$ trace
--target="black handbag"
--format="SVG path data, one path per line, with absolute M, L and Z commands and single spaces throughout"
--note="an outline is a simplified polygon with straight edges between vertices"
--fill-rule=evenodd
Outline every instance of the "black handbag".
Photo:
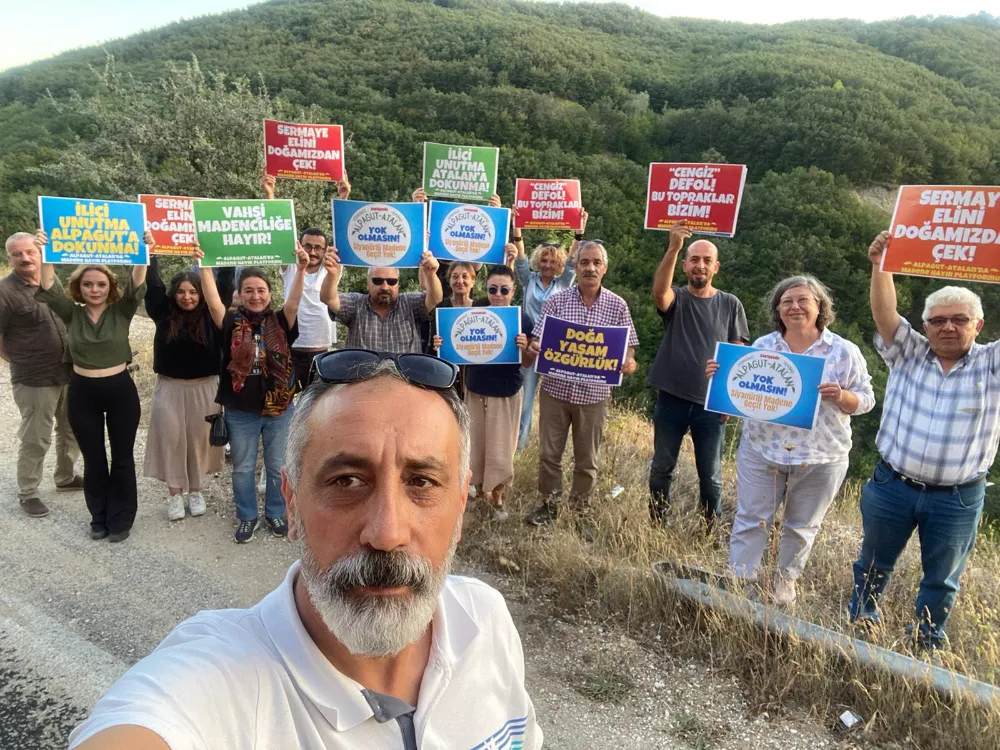
M 209 438 L 210 445 L 216 447 L 222 447 L 229 443 L 229 436 L 227 426 L 222 413 L 217 413 L 205 417 L 206 422 L 210 423 Z

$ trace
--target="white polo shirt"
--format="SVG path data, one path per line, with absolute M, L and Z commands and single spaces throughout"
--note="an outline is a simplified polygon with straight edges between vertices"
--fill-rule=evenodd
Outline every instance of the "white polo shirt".
M 70 736 L 70 749 L 111 726 L 126 724 L 144 726 L 159 735 L 172 750 L 363 750 L 404 748 L 397 721 L 377 722 L 360 685 L 335 669 L 307 634 L 294 604 L 293 585 L 300 563 L 294 563 L 282 584 L 251 609 L 204 611 L 177 626 L 152 653 L 132 667 L 96 704 L 92 713 Z M 542 736 L 531 701 L 525 690 L 521 642 L 501 594 L 476 579 L 449 575 L 434 613 L 432 646 L 413 720 L 418 747 L 427 750 L 542 748 Z
M 306 273 L 304 279 L 304 290 L 297 314 L 299 334 L 292 348 L 309 349 L 328 348 L 337 342 L 336 323 L 331 319 L 327 305 L 322 302 L 319 295 L 321 286 L 327 275 L 326 269 L 321 266 L 316 273 Z M 280 267 L 286 295 L 296 276 L 297 268 L 294 264 Z

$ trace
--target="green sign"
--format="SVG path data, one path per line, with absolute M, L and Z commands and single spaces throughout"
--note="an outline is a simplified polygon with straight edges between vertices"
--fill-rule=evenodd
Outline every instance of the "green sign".
M 192 202 L 197 240 L 205 256 L 201 263 L 205 267 L 240 265 L 294 264 L 297 237 L 293 202 L 289 200 L 227 200 L 196 200 Z
M 499 149 L 495 147 L 457 146 L 424 142 L 423 189 L 430 198 L 446 198 L 463 201 L 487 201 L 496 192 Z

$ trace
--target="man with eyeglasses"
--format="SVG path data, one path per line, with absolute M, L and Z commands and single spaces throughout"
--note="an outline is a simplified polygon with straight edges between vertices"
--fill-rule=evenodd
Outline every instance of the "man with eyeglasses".
M 291 523 L 289 536 L 299 544 L 300 560 L 291 566 L 282 584 L 252 608 L 202 612 L 177 626 L 155 650 L 126 673 L 96 705 L 90 717 L 70 735 L 70 747 L 78 750 L 283 749 L 416 750 L 420 748 L 541 748 L 543 739 L 525 683 L 521 642 L 501 594 L 476 579 L 449 575 L 460 533 L 470 479 L 470 425 L 468 413 L 453 388 L 457 367 L 423 353 L 395 355 L 344 349 L 316 357 L 313 383 L 299 399 L 290 427 L 282 485 Z
M 717 246 L 707 240 L 697 240 L 688 246 L 681 266 L 688 282 L 683 286 L 673 286 L 676 261 L 692 233 L 682 219 L 671 228 L 668 247 L 653 277 L 653 298 L 664 329 L 663 339 L 648 370 L 647 382 L 657 393 L 654 415 L 654 451 L 649 474 L 649 511 L 653 523 L 662 523 L 668 514 L 673 476 L 685 434 L 691 434 L 699 483 L 699 496 L 708 530 L 712 529 L 722 510 L 722 453 L 727 416 L 707 411 L 704 406 L 708 383 L 704 363 L 713 356 L 718 342 L 747 344 L 750 340 L 745 312 L 741 301 L 734 295 L 715 288 L 711 281 L 720 268 Z
M 396 353 L 418 353 L 422 351 L 421 325 L 443 298 L 442 286 L 437 274 L 439 263 L 427 250 L 422 255 L 418 271 L 420 287 L 426 291 L 399 293 L 399 272 L 397 268 L 368 267 L 368 293 L 340 293 L 337 287 L 342 271 L 336 248 L 330 248 L 323 262 L 328 274 L 319 295 L 328 308 L 330 318 L 344 324 L 348 330 L 346 347 Z
M 330 318 L 327 306 L 320 300 L 320 290 L 327 275 L 323 262 L 327 250 L 328 242 L 324 232 L 317 228 L 308 228 L 301 233 L 300 242 L 310 259 L 306 267 L 305 284 L 297 316 L 299 334 L 291 349 L 292 364 L 299 391 L 304 390 L 307 384 L 312 361 L 316 355 L 327 351 L 337 343 L 336 323 Z M 280 273 L 286 290 L 291 288 L 297 272 L 295 264 L 280 266 Z M 264 173 L 261 183 L 266 199 L 274 199 L 276 178 Z M 338 198 L 346 200 L 350 196 L 351 186 L 345 171 L 343 180 L 337 184 Z
M 583 512 L 596 485 L 599 452 L 611 389 L 605 385 L 573 382 L 547 374 L 542 381 L 539 400 L 539 438 L 540 446 L 538 488 L 544 502 L 526 520 L 535 526 L 555 521 L 561 506 L 562 486 L 562 457 L 571 428 L 572 430 L 574 468 L 569 504 L 572 509 Z M 624 299 L 601 285 L 608 268 L 608 256 L 602 240 L 588 240 L 578 247 L 576 268 L 577 284 L 552 295 L 545 304 L 533 330 L 529 353 L 536 358 L 540 351 L 540 338 L 546 317 L 551 316 L 582 325 L 629 327 L 629 334 L 625 358 L 621 370 L 624 375 L 631 375 L 636 369 L 634 353 L 638 340 L 627 304 Z
M 876 628 L 880 621 L 879 602 L 898 558 L 916 528 L 919 536 L 923 576 L 916 599 L 916 626 L 908 627 L 917 649 L 930 650 L 947 646 L 945 627 L 959 590 L 959 579 L 972 552 L 983 507 L 987 473 L 994 460 L 1000 440 L 1000 341 L 982 345 L 974 341 L 984 325 L 981 298 L 966 288 L 946 286 L 926 297 L 923 315 L 924 337 L 897 313 L 897 299 L 892 274 L 881 272 L 881 258 L 891 238 L 885 231 L 872 242 L 868 252 L 872 263 L 871 308 L 878 331 L 873 342 L 890 369 L 879 432 L 876 441 L 881 458 L 860 497 L 864 535 L 858 560 L 854 564 L 854 588 L 850 608 L 850 620 L 866 629 Z

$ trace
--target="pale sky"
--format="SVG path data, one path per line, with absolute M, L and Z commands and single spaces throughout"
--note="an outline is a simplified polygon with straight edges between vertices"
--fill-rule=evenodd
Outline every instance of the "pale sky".
M 5 30 L 0 45 L 0 71 L 76 48 L 87 46 L 161 26 L 174 21 L 241 8 L 256 3 L 245 0 L 27 0 L 0 0 L 0 29 Z M 939 15 L 943 11 L 952 16 L 965 16 L 983 11 L 1000 16 L 1000 0 L 951 0 L 946 3 L 939 0 L 818 0 L 814 3 L 805 3 L 800 0 L 779 0 L 761 3 L 744 0 L 720 0 L 698 4 L 675 3 L 664 0 L 632 0 L 626 3 L 663 16 L 679 15 L 756 23 L 773 23 L 810 18 L 854 18 L 871 21 L 910 16 Z

